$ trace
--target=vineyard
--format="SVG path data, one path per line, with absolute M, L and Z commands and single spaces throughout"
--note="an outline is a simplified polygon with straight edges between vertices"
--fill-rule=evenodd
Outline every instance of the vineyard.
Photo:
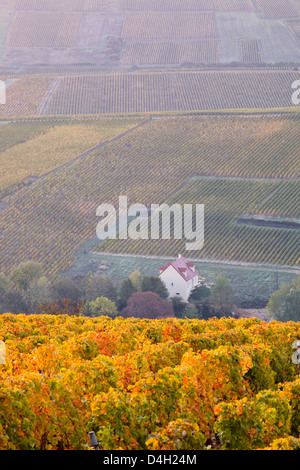
M 0 196 L 11 192 L 31 180 L 39 177 L 77 158 L 86 151 L 106 142 L 142 121 L 141 119 L 123 119 L 88 121 L 61 121 L 55 120 L 31 122 L 22 122 L 10 123 L 0 126 L 0 165 L 2 172 L 0 176 Z
M 210 12 L 182 12 L 178 13 L 162 12 L 151 12 L 147 13 L 131 12 L 126 14 L 122 31 L 122 39 L 131 39 L 135 38 L 139 39 L 174 38 L 200 38 L 205 37 L 207 38 L 216 37 L 216 31 L 213 16 Z
M 295 18 L 299 17 L 299 14 L 295 7 L 287 0 L 272 0 L 272 3 L 268 0 L 256 0 L 257 5 L 260 12 L 263 18 Z
M 177 117 L 152 120 L 100 148 L 19 190 L 16 194 L 1 199 L 0 227 L 1 271 L 8 273 L 21 262 L 30 259 L 41 262 L 45 273 L 53 279 L 68 268 L 74 260 L 74 254 L 85 241 L 93 239 L 96 235 L 96 208 L 103 203 L 111 203 L 118 208 L 118 195 L 127 195 L 129 204 L 138 203 L 149 205 L 174 200 L 207 203 L 207 222 L 211 232 L 204 249 L 208 258 L 254 261 L 260 263 L 271 263 L 299 265 L 299 230 L 289 230 L 255 227 L 235 224 L 235 219 L 244 213 L 263 214 L 280 217 L 299 218 L 299 169 L 298 160 L 299 120 L 296 116 L 227 116 Z M 178 245 L 165 241 L 159 245 L 125 242 L 123 248 L 118 241 L 107 244 L 107 250 L 160 255 L 163 250 L 165 255 L 177 253 Z M 64 130 L 72 128 L 60 126 L 50 132 L 61 132 L 62 143 Z M 121 117 L 113 126 L 117 135 L 118 126 L 124 129 Z M 34 140 L 23 144 L 34 149 Z M 204 253 L 195 252 L 193 256 L 202 258 Z M 39 138 L 47 143 L 47 134 Z M 129 120 L 128 129 L 134 123 Z M 196 174 L 198 179 L 191 181 Z
M 67 13 L 63 14 L 59 12 L 49 12 L 45 13 L 35 12 L 16 12 L 7 41 L 7 46 L 33 47 L 69 47 L 73 45 L 75 40 L 76 34 L 78 30 L 81 18 L 81 13 Z M 25 23 L 26 28 L 23 27 Z
M 17 10 L 32 10 L 45 11 L 49 10 L 68 11 L 153 11 L 199 11 L 228 10 L 247 11 L 255 8 L 250 0 L 165 0 L 162 2 L 158 0 L 145 0 L 142 2 L 139 0 L 55 0 L 16 0 L 16 6 Z M 15 0 L 8 0 L 9 4 L 15 3 Z
M 300 43 L 300 19 L 295 19 L 297 20 L 286 20 L 286 23 L 290 29 L 297 38 Z
M 299 204 L 299 180 L 297 181 L 292 181 L 287 184 L 280 184 L 271 196 L 271 197 L 266 200 L 258 207 L 256 212 L 259 214 L 264 214 L 270 216 L 274 216 L 280 214 L 282 217 L 300 219 Z
M 213 0 L 213 4 L 215 9 L 217 10 L 228 11 L 250 11 L 254 10 L 254 6 L 251 0 Z
M 143 41 L 139 42 L 135 41 L 127 41 L 121 62 L 125 65 L 135 64 L 138 65 L 149 64 L 153 65 L 174 64 L 180 65 L 185 62 L 200 63 L 219 63 L 220 49 L 221 44 L 219 40 L 215 39 L 196 39 L 198 40 L 180 41 Z
M 29 10 L 46 11 L 50 10 L 61 11 L 101 11 L 111 3 L 109 0 L 15 0 L 17 10 Z
M 300 274 L 300 176 L 299 155 L 300 109 L 295 100 L 300 80 L 300 0 L 0 0 L 0 86 L 2 94 L 0 108 L 0 308 L 0 371 L 0 450 L 91 450 L 88 432 L 95 431 L 101 450 L 152 451 L 211 450 L 300 450 L 300 366 L 295 359 L 295 343 L 300 340 L 300 322 L 274 321 L 278 312 L 298 309 L 291 282 Z M 192 261 L 206 285 L 198 290 L 201 296 L 222 276 L 233 297 L 225 317 L 218 313 L 215 287 L 210 296 L 188 305 L 182 314 L 175 309 L 177 296 L 168 315 L 154 319 L 119 316 L 126 294 L 143 288 L 138 272 L 158 278 L 159 267 L 180 254 Z M 129 204 L 144 204 L 143 223 L 148 214 L 148 238 L 99 240 L 97 236 L 98 206 L 111 203 L 118 213 L 120 196 L 126 196 Z M 204 205 L 204 247 L 200 250 L 186 250 L 186 243 L 196 241 L 184 231 L 186 220 L 182 217 L 184 238 L 176 240 L 174 228 L 181 220 L 170 217 L 170 238 L 151 230 L 151 204 Z M 112 308 L 110 313 L 93 298 L 99 282 L 112 285 L 116 292 L 116 304 L 105 298 Z M 60 299 L 74 288 L 74 302 L 64 299 L 65 315 L 57 302 L 31 307 L 44 298 L 51 302 L 57 293 Z M 40 263 L 41 275 L 36 282 L 26 271 L 39 269 L 35 263 Z M 275 307 L 266 306 L 272 293 L 280 288 L 279 296 L 272 297 Z M 21 288 L 23 274 L 30 288 Z M 136 221 L 135 234 L 143 228 Z
M 200 251 L 188 252 L 185 248 L 186 239 L 178 240 L 163 240 L 160 236 L 159 240 L 109 240 L 99 247 L 100 251 L 146 255 L 167 256 L 174 259 L 180 253 L 187 257 L 199 257 L 209 259 L 238 260 L 244 262 L 255 263 L 299 265 L 300 261 L 298 248 L 300 243 L 299 230 L 290 230 L 252 227 L 245 224 L 237 225 L 236 221 L 239 215 L 251 210 L 256 213 L 260 203 L 278 190 L 278 183 L 261 183 L 248 181 L 227 181 L 223 179 L 211 179 L 192 183 L 166 202 L 170 205 L 175 204 L 194 204 L 204 204 L 206 213 L 205 226 L 205 241 L 204 248 Z M 276 214 L 282 215 L 286 202 L 290 203 L 294 208 L 292 216 L 299 219 L 300 213 L 297 205 L 300 195 L 300 181 L 287 194 L 281 193 L 285 198 L 281 198 Z M 272 208 L 272 213 L 275 212 L 274 207 L 270 204 Z M 288 198 L 291 192 L 291 199 Z
M 17 116 L 30 116 L 38 114 L 40 107 L 44 102 L 54 82 L 54 78 L 50 76 L 33 76 L 21 77 L 19 78 L 7 88 L 6 95 L 6 105 L 0 104 L 0 114 L 2 117 Z
M 240 51 L 242 58 L 242 62 L 245 63 L 258 63 L 262 62 L 262 54 L 261 54 L 259 41 L 255 39 L 241 39 L 240 42 Z
M 66 74 L 56 82 L 54 76 L 24 76 L 8 88 L 7 105 L 0 105 L 0 115 L 5 116 L 89 114 L 140 113 L 151 112 L 213 110 L 227 109 L 292 107 L 292 84 L 295 80 L 299 80 L 299 72 L 295 71 L 198 71 L 194 70 L 184 71 L 166 71 L 154 72 L 104 72 L 80 75 Z
M 198 0 L 61 0 L 12 0 L 0 4 L 0 44 L 2 48 L 0 58 L 0 66 L 14 67 L 14 71 L 37 65 L 55 67 L 61 65 L 85 67 L 107 67 L 117 71 L 126 71 L 139 66 L 149 70 L 154 65 L 160 68 L 167 66 L 183 68 L 187 62 L 195 66 L 260 66 L 260 64 L 296 66 L 300 63 L 300 47 L 298 31 L 298 24 L 300 17 L 299 0 Z M 113 45 L 106 43 L 109 37 Z
M 0 316 L 0 337 L 6 345 L 6 364 L 0 364 L 1 389 L 0 432 L 0 450 L 84 450 L 89 448 L 88 434 L 92 429 L 97 435 L 101 450 L 196 450 L 209 449 L 250 450 L 299 449 L 299 430 L 300 422 L 298 404 L 300 382 L 298 366 L 292 363 L 292 343 L 299 338 L 300 331 L 297 323 L 261 322 L 257 319 L 212 319 L 208 321 L 168 319 L 158 320 L 147 320 L 100 317 L 93 319 L 85 317 L 58 315 L 16 315 L 6 314 Z

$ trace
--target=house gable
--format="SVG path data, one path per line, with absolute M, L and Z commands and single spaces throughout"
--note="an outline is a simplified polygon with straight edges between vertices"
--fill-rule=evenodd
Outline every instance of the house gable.
M 187 294 L 187 283 L 181 275 L 177 271 L 174 267 L 170 265 L 160 274 L 160 278 L 164 283 L 168 290 L 170 298 L 171 297 L 179 296 L 186 300 Z
M 160 266 L 160 271 L 159 276 L 166 286 L 169 292 L 170 297 L 177 296 L 181 296 L 186 302 L 188 298 L 191 291 L 198 283 L 198 274 L 193 263 L 189 263 L 186 259 L 180 256 L 176 261 L 167 263 L 166 266 Z
M 163 279 L 167 277 L 170 278 L 174 279 L 174 281 L 181 282 L 186 282 L 182 277 L 180 273 L 179 273 L 171 264 L 165 268 L 160 274 L 160 277 Z

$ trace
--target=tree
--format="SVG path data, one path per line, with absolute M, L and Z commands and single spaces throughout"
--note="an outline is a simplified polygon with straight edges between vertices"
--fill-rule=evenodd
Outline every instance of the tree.
M 123 280 L 119 293 L 118 302 L 118 309 L 121 310 L 127 306 L 127 301 L 136 290 L 130 278 L 128 278 Z
M 151 292 L 135 292 L 128 300 L 127 307 L 121 311 L 120 315 L 124 317 L 134 317 L 154 319 L 155 318 L 163 318 L 174 317 L 174 314 L 171 303 L 166 300 L 160 298 L 158 294 Z
M 35 280 L 39 279 L 43 275 L 42 270 L 42 264 L 32 261 L 27 261 L 22 263 L 18 267 L 14 269 L 10 277 L 11 282 L 19 289 L 22 291 L 26 291 L 30 284 Z
M 196 286 L 191 292 L 188 300 L 197 308 L 198 314 L 201 318 L 207 318 L 210 316 L 211 308 L 211 291 L 208 287 L 203 284 L 199 285 L 201 286 Z
M 140 291 L 141 289 L 141 283 L 143 276 L 140 271 L 136 270 L 129 275 L 129 279 L 130 279 L 136 291 Z
M 188 304 L 185 308 L 183 312 L 183 318 L 187 318 L 191 319 L 196 318 L 202 318 L 201 313 L 200 315 L 197 308 L 193 306 Z
M 163 299 L 168 299 L 169 295 L 168 291 L 165 285 L 159 277 L 155 276 L 145 276 L 142 278 L 141 285 L 141 291 L 144 292 L 148 292 L 150 291 L 157 294 Z
M 197 307 L 192 303 L 186 302 L 183 301 L 181 297 L 173 297 L 170 299 L 172 305 L 175 317 L 180 318 L 203 318 Z
M 99 297 L 105 297 L 112 301 L 116 303 L 117 301 L 117 290 L 113 283 L 111 279 L 103 275 L 99 275 L 95 274 L 96 275 L 89 275 L 87 280 L 85 284 L 84 293 L 84 297 L 86 302 L 90 302 L 95 300 Z
M 211 293 L 211 304 L 214 314 L 219 317 L 229 315 L 231 314 L 234 306 L 232 292 L 231 281 L 222 276 L 218 276 L 215 283 L 212 288 Z
M 201 301 L 211 295 L 211 291 L 208 287 L 203 284 L 199 285 L 201 286 L 196 286 L 191 292 L 188 300 L 191 302 L 194 302 Z
M 272 294 L 268 303 L 267 308 L 268 313 L 273 316 L 276 320 L 281 321 L 294 321 L 296 322 L 300 320 L 300 276 L 290 284 L 282 284 L 279 290 Z
M 1 309 L 1 313 L 12 313 L 16 314 L 23 313 L 28 313 L 28 306 L 25 297 L 24 293 L 16 289 L 11 289 L 3 296 L 1 304 L 2 304 Z
M 52 284 L 51 289 L 51 297 L 53 301 L 61 302 L 64 299 L 68 299 L 72 301 L 72 302 L 76 302 L 80 300 L 81 296 L 81 291 L 79 287 L 75 283 L 71 278 L 61 277 Z
M 183 313 L 185 309 L 187 304 L 183 301 L 182 297 L 177 296 L 176 298 L 176 296 L 171 298 L 170 299 L 175 317 L 179 318 L 183 318 Z
M 37 308 L 40 304 L 46 303 L 50 301 L 50 289 L 48 281 L 45 277 L 41 277 L 37 279 L 33 279 L 27 288 L 24 294 L 27 305 L 28 311 L 30 312 Z
M 92 301 L 88 303 L 88 316 L 95 317 L 103 315 L 106 315 L 114 318 L 118 314 L 116 304 L 107 298 L 105 297 L 99 297 L 94 301 Z
M 2 273 L 0 273 L 0 303 L 2 298 L 9 290 L 9 283 L 7 277 Z
M 8 280 L 4 274 L 2 273 L 0 273 L 0 311 L 1 311 L 5 301 L 6 295 L 8 294 L 9 290 L 9 285 Z

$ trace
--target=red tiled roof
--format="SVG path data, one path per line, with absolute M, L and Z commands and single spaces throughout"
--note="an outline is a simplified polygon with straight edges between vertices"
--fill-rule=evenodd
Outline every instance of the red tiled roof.
M 195 267 L 194 263 L 188 262 L 186 258 L 182 257 L 178 257 L 175 261 L 171 262 L 168 262 L 166 266 L 161 266 L 159 271 L 163 272 L 167 267 L 171 266 L 187 281 L 191 280 L 193 278 L 198 275 L 198 273 L 195 269 L 194 272 L 191 268 Z

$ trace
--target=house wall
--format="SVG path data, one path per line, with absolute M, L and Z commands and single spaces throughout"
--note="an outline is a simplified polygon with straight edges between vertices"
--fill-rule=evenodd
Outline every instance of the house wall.
M 187 283 L 179 273 L 170 265 L 160 276 L 161 280 L 163 281 L 167 288 L 169 292 L 169 297 L 182 297 L 183 300 L 187 301 L 190 291 L 187 287 Z
M 188 298 L 191 292 L 198 283 L 198 275 L 195 275 L 194 279 L 193 277 L 189 282 L 188 280 L 187 287 L 187 298 Z

